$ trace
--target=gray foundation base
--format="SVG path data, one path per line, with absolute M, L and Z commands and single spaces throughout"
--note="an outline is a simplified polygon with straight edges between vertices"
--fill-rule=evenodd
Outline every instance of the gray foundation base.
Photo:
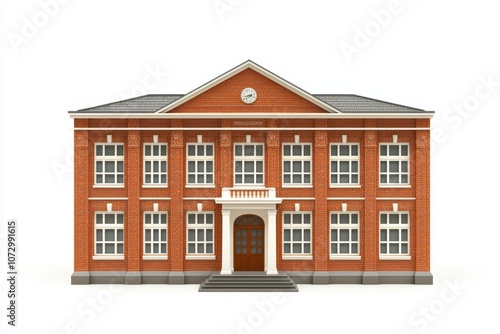
M 312 279 L 312 283 L 315 284 L 329 284 L 330 278 L 330 276 L 328 272 L 314 272 Z
M 374 285 L 379 284 L 379 274 L 376 272 L 364 272 L 362 276 L 362 284 L 370 284 Z
M 141 272 L 141 278 L 142 284 L 168 284 L 169 282 L 168 278 L 170 273 L 171 272 L 163 271 L 148 271 L 144 272 Z
M 415 272 L 411 271 L 393 272 L 385 272 L 340 271 L 320 272 L 307 271 L 295 272 L 291 271 L 287 272 L 283 271 L 293 279 L 296 284 L 418 284 L 433 285 L 433 275 L 429 272 Z M 95 272 L 74 272 L 71 277 L 71 284 L 75 285 L 96 284 L 200 284 L 212 274 L 218 272 L 206 271 L 171 272 L 165 271 L 152 271 L 136 272 L 114 271 L 105 272 L 101 271 Z
M 185 276 L 184 272 L 170 272 L 169 277 L 168 275 L 169 284 L 185 284 Z
M 330 272 L 330 279 L 329 283 L 332 284 L 362 284 L 363 282 L 363 272 L 361 271 L 343 271 L 341 272 Z
M 139 272 L 127 272 L 125 276 L 125 284 L 140 284 L 142 283 L 141 278 L 141 273 Z
M 433 283 L 433 275 L 429 272 L 416 272 L 415 275 L 415 284 L 430 285 L 434 284 Z
M 111 271 L 109 272 L 90 272 L 90 284 L 125 284 L 125 278 L 126 272 L 118 271 Z
M 89 272 L 74 272 L 71 277 L 71 284 L 74 285 L 85 285 L 90 284 L 90 276 Z

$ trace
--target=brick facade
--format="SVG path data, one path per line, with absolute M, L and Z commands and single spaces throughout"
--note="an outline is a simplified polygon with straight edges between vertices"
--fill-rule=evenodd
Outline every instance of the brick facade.
M 430 271 L 430 132 L 430 117 L 344 117 L 337 115 L 327 118 L 328 111 L 294 92 L 287 86 L 249 68 L 228 77 L 165 113 L 168 117 L 130 117 L 123 113 L 121 118 L 80 114 L 74 119 L 75 179 L 75 217 L 74 284 L 115 282 L 128 283 L 197 283 L 212 273 L 220 272 L 223 267 L 223 210 L 232 209 L 252 214 L 252 197 L 239 207 L 221 199 L 224 188 L 235 189 L 234 168 L 234 143 L 261 143 L 264 147 L 264 189 L 275 189 L 279 202 L 261 210 L 276 210 L 276 239 L 266 239 L 265 252 L 274 242 L 276 250 L 274 259 L 277 271 L 289 273 L 299 283 L 433 283 Z M 330 259 L 330 212 L 343 212 L 343 206 L 347 205 L 347 212 L 359 212 L 359 259 Z M 395 204 L 398 212 L 409 212 L 409 256 L 404 259 L 380 259 L 380 212 L 394 212 Z M 108 204 L 112 204 L 112 212 L 122 212 L 124 219 L 123 259 L 99 259 L 95 253 L 95 212 L 110 212 Z M 384 187 L 379 184 L 379 143 L 393 143 L 395 134 L 399 143 L 409 143 L 409 181 L 406 187 Z M 288 259 L 284 255 L 283 212 L 296 212 L 298 203 L 301 212 L 309 212 L 312 218 L 310 259 Z M 346 137 L 348 142 L 359 144 L 359 186 L 337 187 L 330 185 L 330 143 L 343 143 Z M 95 144 L 109 142 L 110 137 L 112 143 L 124 143 L 124 183 L 115 187 L 98 187 L 95 183 Z M 312 144 L 311 186 L 306 187 L 283 187 L 283 143 L 294 143 Z M 200 203 L 204 212 L 213 212 L 213 258 L 187 259 L 187 212 L 198 212 Z M 214 143 L 214 181 L 211 187 L 187 186 L 187 144 L 198 142 L 200 134 L 203 143 Z M 156 203 L 158 212 L 167 212 L 167 259 L 143 259 L 144 212 L 153 212 Z M 167 143 L 167 185 L 162 187 L 143 186 L 144 164 L 144 143 L 153 143 L 155 135 L 158 143 Z M 246 87 L 253 87 L 259 94 L 254 104 L 242 103 L 239 92 Z M 217 117 L 205 117 L 205 113 L 217 113 Z M 263 217 L 267 227 L 271 218 Z M 227 231 L 228 235 L 234 243 L 232 232 Z M 235 245 L 231 245 L 231 256 Z

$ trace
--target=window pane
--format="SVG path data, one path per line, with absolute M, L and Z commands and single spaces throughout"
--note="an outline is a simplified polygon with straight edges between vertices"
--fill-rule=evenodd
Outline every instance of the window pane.
M 154 245 L 153 243 L 153 253 L 158 254 L 159 252 L 159 244 L 155 243 Z
M 337 145 L 332 145 L 331 148 L 331 156 L 337 156 Z
M 96 156 L 102 156 L 103 154 L 103 146 L 101 145 L 97 145 L 96 148 Z
M 241 161 L 236 161 L 235 164 L 235 172 L 242 172 L 243 170 L 243 162 Z
M 123 241 L 123 231 L 122 229 L 118 229 L 117 232 L 117 241 Z
M 293 156 L 301 156 L 302 154 L 302 147 L 299 145 L 293 145 Z
M 408 230 L 406 229 L 402 229 L 401 232 L 401 241 L 408 241 Z
M 399 230 L 392 229 L 390 230 L 389 231 L 389 241 L 399 241 Z
M 252 175 L 244 175 L 244 182 L 248 184 L 250 184 L 254 183 L 254 176 Z
M 390 161 L 389 164 L 389 172 L 399 172 L 399 161 Z
M 349 216 L 351 215 L 347 214 L 340 214 L 340 224 L 349 224 Z
M 287 254 L 290 254 L 291 252 L 290 245 L 291 244 L 287 243 L 283 245 L 285 246 L 284 247 L 283 252 Z
M 102 243 L 98 243 L 97 245 L 96 243 L 96 254 L 103 254 L 103 245 Z
M 256 170 L 258 173 L 262 173 L 263 171 L 263 162 L 261 161 L 256 161 Z
M 392 254 L 399 254 L 399 244 L 398 244 L 393 243 L 389 244 L 389 253 Z
M 352 229 L 351 232 L 351 241 L 358 241 L 358 230 L 356 229 Z
M 203 254 L 205 253 L 204 248 L 204 244 L 198 244 L 197 247 L 197 251 L 199 254 Z
M 337 229 L 332 229 L 331 232 L 331 241 L 338 241 L 338 236 Z
M 195 156 L 195 146 L 193 145 L 188 145 L 188 156 Z
M 106 214 L 104 215 L 105 217 L 105 224 L 114 224 L 115 222 L 115 215 L 113 214 Z
M 114 230 L 106 229 L 105 232 L 105 236 L 104 234 L 105 240 L 106 241 L 115 241 L 115 232 Z
M 108 156 L 114 156 L 115 154 L 115 146 L 113 145 L 105 145 L 105 155 Z
M 195 230 L 193 229 L 188 229 L 188 241 L 195 241 Z
M 310 156 L 311 154 L 311 147 L 310 145 L 306 145 L 303 147 L 304 151 L 303 155 L 306 156 Z
M 167 154 L 167 149 L 166 145 L 161 145 L 161 156 L 166 156 Z
M 408 156 L 408 145 L 402 145 L 401 148 L 401 155 L 404 156 Z
M 340 241 L 349 241 L 349 230 L 347 229 L 341 229 L 340 232 Z
M 340 254 L 349 254 L 349 244 L 347 243 L 341 243 L 340 246 Z
M 103 241 L 102 229 L 98 229 L 97 231 L 96 229 L 96 241 Z
M 255 149 L 253 145 L 245 145 L 244 148 L 244 155 L 247 156 L 254 156 Z
M 349 146 L 347 145 L 340 145 L 340 156 L 349 156 Z
M 206 241 L 213 241 L 213 230 L 211 229 L 207 229 L 206 232 Z
M 349 172 L 349 162 L 347 161 L 341 161 L 339 162 L 340 166 L 340 172 Z
M 257 145 L 256 148 L 256 156 L 263 156 L 263 145 Z
M 146 145 L 145 148 L 145 155 L 147 156 L 151 156 L 151 145 Z
M 294 243 L 293 246 L 293 253 L 297 254 L 301 254 L 302 252 L 302 244 L 298 243 Z
M 115 252 L 115 245 L 111 243 L 106 243 L 105 246 L 105 254 L 114 254 Z
M 310 250 L 311 244 L 309 243 L 305 243 L 304 246 L 304 253 L 307 254 L 311 253 L 311 248 Z
M 290 156 L 291 154 L 291 149 L 290 145 L 284 145 L 284 150 L 283 152 L 284 156 Z
M 161 241 L 165 242 L 166 240 L 166 229 L 161 229 Z
M 399 222 L 399 214 L 389 214 L 389 224 L 398 224 Z
M 301 230 L 297 229 L 293 229 L 292 235 L 293 239 L 291 240 L 296 241 L 302 241 L 302 235 Z
M 310 234 L 311 230 L 309 229 L 305 229 L 304 232 L 304 241 L 311 241 L 311 236 Z
M 193 243 L 189 243 L 188 246 L 188 253 L 195 253 L 195 244 Z
M 167 244 L 163 243 L 161 245 L 161 252 L 162 254 L 166 254 L 167 252 L 166 245 Z
M 290 221 L 291 215 L 289 214 L 285 214 L 284 217 L 284 224 L 290 224 L 290 223 L 291 219 Z
M 213 253 L 213 244 L 211 243 L 207 243 L 206 246 L 206 253 L 209 254 Z
M 153 148 L 153 155 L 155 156 L 159 156 L 159 147 L 158 145 L 154 145 Z
M 206 217 L 206 224 L 213 224 L 213 215 L 211 214 L 207 214 Z
M 202 145 L 198 145 L 197 150 L 197 155 L 199 156 L 203 156 L 205 155 L 204 150 L 205 152 L 205 147 Z
M 337 254 L 337 244 L 331 244 L 331 253 L 333 254 Z
M 384 229 L 380 231 L 381 233 L 381 241 L 387 241 L 387 230 Z
M 358 156 L 358 145 L 352 145 L 351 148 L 351 155 L 354 156 Z
M 254 172 L 254 162 L 252 161 L 245 161 L 244 164 L 244 170 L 246 173 L 250 172 Z
M 392 156 L 399 156 L 399 146 L 397 145 L 389 145 L 389 155 Z
M 211 161 L 207 161 L 206 164 L 206 172 L 210 172 L 209 173 L 213 172 L 213 162 Z
M 291 241 L 290 236 L 290 229 L 285 229 L 284 232 L 284 241 Z
M 151 241 L 151 229 L 147 229 L 145 232 L 145 241 Z
M 113 161 L 107 161 L 103 162 L 105 163 L 105 172 L 114 172 L 115 162 Z
M 117 145 L 117 156 L 123 156 L 123 145 Z
M 213 145 L 207 145 L 206 148 L 206 156 L 213 156 Z
M 196 231 L 198 232 L 197 233 L 198 241 L 205 241 L 204 238 L 204 230 L 200 229 Z
M 380 148 L 380 155 L 383 156 L 387 156 L 387 145 L 381 145 Z
M 235 155 L 238 156 L 242 156 L 242 145 L 236 145 L 235 148 Z

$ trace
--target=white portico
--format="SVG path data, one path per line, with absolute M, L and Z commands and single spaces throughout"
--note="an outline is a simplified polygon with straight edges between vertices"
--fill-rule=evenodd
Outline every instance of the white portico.
M 216 204 L 222 204 L 222 263 L 221 274 L 232 274 L 235 270 L 235 253 L 238 258 L 241 253 L 246 253 L 246 249 L 240 250 L 242 242 L 246 244 L 246 239 L 241 239 L 240 231 L 235 231 L 235 221 L 243 217 L 255 216 L 261 219 L 263 223 L 263 243 L 262 248 L 257 248 L 257 242 L 260 242 L 258 238 L 259 230 L 251 231 L 255 236 L 254 240 L 250 234 L 248 239 L 249 245 L 248 251 L 249 257 L 251 252 L 263 250 L 264 271 L 268 274 L 278 274 L 276 262 L 276 205 L 282 202 L 282 198 L 276 198 L 276 192 L 275 188 L 223 188 L 222 193 L 222 197 L 216 199 Z M 254 243 L 255 247 L 251 247 L 250 243 Z M 258 220 L 253 224 L 259 225 Z

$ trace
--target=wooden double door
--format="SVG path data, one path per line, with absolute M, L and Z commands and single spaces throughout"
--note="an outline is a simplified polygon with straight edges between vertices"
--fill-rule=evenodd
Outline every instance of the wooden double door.
M 255 215 L 244 215 L 237 218 L 234 224 L 234 257 L 234 271 L 264 271 L 264 224 L 263 219 Z

